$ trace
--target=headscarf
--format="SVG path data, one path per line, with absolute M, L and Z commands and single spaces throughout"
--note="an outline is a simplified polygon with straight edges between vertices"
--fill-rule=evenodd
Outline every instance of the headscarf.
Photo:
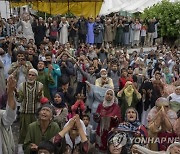
M 65 135 L 66 144 L 68 144 L 71 148 L 72 150 L 73 148 L 73 143 L 69 135 L 69 133 L 68 131 Z M 80 118 L 80 122 L 83 130 L 85 134 L 86 135 L 87 135 L 86 132 L 86 128 L 82 120 Z M 81 141 L 81 137 L 79 136 L 78 135 L 75 139 L 75 145 L 79 144 Z M 66 127 L 69 123 L 71 119 L 69 119 L 69 120 L 65 125 L 64 127 Z
M 155 102 L 155 96 L 157 96 L 153 93 L 154 91 L 153 85 L 151 81 L 144 81 L 144 82 L 141 87 L 140 89 L 140 93 L 143 94 L 142 90 L 143 88 L 146 92 L 145 100 L 144 105 L 144 110 L 147 111 L 149 107 L 149 106 L 153 107 Z M 149 97 L 147 94 L 148 89 L 149 90 L 152 90 L 152 94 L 151 99 Z M 152 101 L 148 101 L 149 99 Z
M 59 104 L 57 104 L 54 100 L 53 105 L 57 108 L 64 108 L 66 105 L 64 101 L 64 94 L 60 92 L 57 92 L 54 96 L 54 98 L 57 93 L 61 98 L 61 103 Z
M 133 97 L 134 90 L 132 84 L 131 86 L 132 82 L 128 81 L 127 81 L 125 85 L 125 87 L 128 83 L 128 85 L 124 90 L 124 94 L 125 94 L 128 105 L 129 106 L 131 106 L 132 101 Z
M 108 89 L 105 94 L 104 100 L 103 103 L 103 107 L 108 107 L 113 105 L 114 101 L 114 99 L 115 95 L 113 90 L 112 89 Z M 107 93 L 108 91 L 112 91 L 113 95 L 112 100 L 111 101 L 107 101 L 106 98 Z
M 125 115 L 125 124 L 121 123 L 123 124 L 119 124 L 118 128 L 121 129 L 128 131 L 135 132 L 141 124 L 139 120 L 139 118 L 138 113 L 136 109 L 132 107 L 130 107 L 126 110 Z M 135 121 L 131 122 L 132 121 L 128 121 L 127 116 L 128 111 L 129 109 L 133 109 L 136 113 L 136 117 Z

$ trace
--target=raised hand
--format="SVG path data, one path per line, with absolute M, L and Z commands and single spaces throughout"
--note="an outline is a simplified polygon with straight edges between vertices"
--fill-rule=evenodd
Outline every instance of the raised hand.
M 10 75 L 7 82 L 7 93 L 11 93 L 15 91 L 17 82 L 15 79 L 13 75 Z

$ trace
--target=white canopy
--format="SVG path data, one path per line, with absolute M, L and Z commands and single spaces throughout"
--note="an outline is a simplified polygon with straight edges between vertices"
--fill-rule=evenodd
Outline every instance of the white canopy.
M 144 9 L 153 5 L 156 4 L 162 0 L 104 0 L 104 2 L 103 3 L 99 14 L 101 15 L 105 15 L 109 14 L 113 12 L 126 11 L 130 13 L 141 12 L 143 12 Z M 169 0 L 172 1 L 172 2 L 177 0 Z

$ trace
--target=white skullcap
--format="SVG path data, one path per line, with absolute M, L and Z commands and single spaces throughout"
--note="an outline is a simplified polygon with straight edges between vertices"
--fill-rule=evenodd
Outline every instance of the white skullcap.
M 105 69 L 103 67 L 100 71 L 100 73 L 104 71 L 108 71 Z
M 31 72 L 32 72 L 36 74 L 37 77 L 38 75 L 38 71 L 35 69 L 33 68 L 28 71 Z

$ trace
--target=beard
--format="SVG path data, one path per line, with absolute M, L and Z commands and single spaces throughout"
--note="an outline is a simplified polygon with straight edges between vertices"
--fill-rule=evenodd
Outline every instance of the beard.
M 27 82 L 30 84 L 32 84 L 36 81 L 34 80 L 29 80 L 28 78 Z

